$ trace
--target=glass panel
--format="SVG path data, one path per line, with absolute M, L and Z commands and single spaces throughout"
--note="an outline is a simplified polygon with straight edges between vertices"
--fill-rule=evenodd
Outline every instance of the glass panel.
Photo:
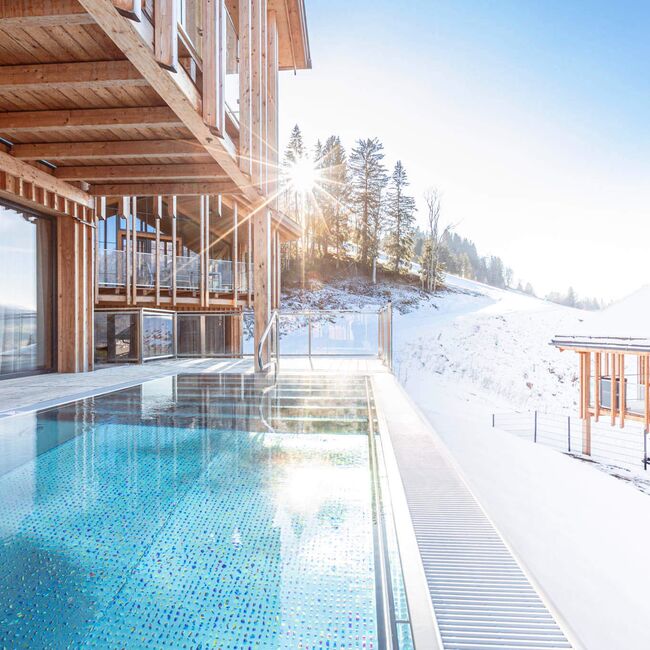
M 253 312 L 245 312 L 243 315 L 242 349 L 244 355 L 253 355 L 254 351 L 254 316 Z
M 232 262 L 228 260 L 215 260 L 211 259 L 209 262 L 209 286 L 211 291 L 218 292 L 233 291 Z
M 377 354 L 378 344 L 378 315 L 374 313 L 342 313 L 335 315 L 313 315 L 312 320 L 312 354 L 350 354 L 373 355 Z
M 98 281 L 100 286 L 123 286 L 125 283 L 125 250 L 98 249 L 97 253 L 98 275 Z
M 138 352 L 138 333 L 139 317 L 137 313 L 131 312 L 108 312 L 96 311 L 94 317 L 95 364 L 107 363 L 137 361 L 139 357 Z
M 177 256 L 177 287 L 180 289 L 198 289 L 200 276 L 200 262 L 198 254 L 191 256 Z
M 177 314 L 177 343 L 179 356 L 201 356 L 202 352 L 201 339 L 201 316 L 192 314 Z
M 0 324 L 0 376 L 18 373 L 53 369 L 53 334 L 54 282 L 53 263 L 54 255 L 52 223 L 49 219 L 35 216 L 11 206 L 0 204 Z
M 143 330 L 142 335 L 143 359 L 147 359 L 164 356 L 170 356 L 174 354 L 174 327 L 172 314 L 159 314 L 145 311 L 143 314 Z
M 280 314 L 279 318 L 280 338 L 280 353 L 283 355 L 309 355 L 309 320 L 307 316 L 302 314 Z
M 180 4 L 179 21 L 190 40 L 198 55 L 202 56 L 202 8 L 200 0 L 180 0 Z

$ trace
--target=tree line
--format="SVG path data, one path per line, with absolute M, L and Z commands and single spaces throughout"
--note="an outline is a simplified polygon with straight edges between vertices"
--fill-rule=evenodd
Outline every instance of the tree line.
M 303 271 L 308 258 L 311 266 L 325 259 L 331 259 L 336 264 L 353 259 L 376 280 L 378 264 L 398 274 L 418 273 L 423 287 L 433 292 L 442 284 L 443 271 L 500 288 L 512 288 L 536 296 L 531 284 L 518 281 L 515 287 L 513 270 L 498 256 L 480 256 L 473 242 L 453 231 L 452 224 L 444 224 L 440 192 L 434 187 L 428 189 L 423 197 L 426 208 L 425 229 L 416 225 L 416 200 L 409 192 L 408 174 L 402 161 L 398 160 L 390 171 L 386 165 L 383 144 L 376 138 L 358 139 L 349 154 L 338 136 L 332 135 L 323 142 L 318 141 L 310 151 L 305 143 L 298 124 L 292 130 L 282 163 L 282 190 L 280 200 L 282 210 L 302 225 L 303 236 L 299 243 L 284 252 L 289 261 L 301 258 Z M 603 303 L 593 298 L 580 298 L 570 287 L 566 293 L 552 292 L 544 298 L 564 305 L 588 309 L 600 309 Z

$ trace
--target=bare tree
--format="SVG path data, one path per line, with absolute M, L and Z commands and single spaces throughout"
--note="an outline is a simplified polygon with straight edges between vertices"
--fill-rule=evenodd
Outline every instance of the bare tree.
M 447 224 L 443 229 L 441 226 L 441 197 L 440 193 L 437 189 L 432 187 L 425 191 L 424 197 L 427 208 L 428 226 L 428 236 L 423 254 L 422 265 L 423 277 L 427 290 L 435 292 L 437 288 L 439 269 L 440 250 L 442 242 L 446 235 L 450 232 L 452 228 L 451 224 Z

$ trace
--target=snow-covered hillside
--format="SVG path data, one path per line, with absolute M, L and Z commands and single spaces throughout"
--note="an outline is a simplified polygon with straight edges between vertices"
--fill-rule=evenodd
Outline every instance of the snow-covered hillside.
M 577 360 L 573 354 L 559 352 L 548 343 L 554 334 L 575 332 L 589 314 L 582 311 L 565 307 L 510 290 L 503 290 L 453 276 L 446 276 L 447 290 L 416 310 L 395 316 L 395 372 L 409 391 L 421 393 L 434 387 L 441 380 L 448 392 L 451 384 L 460 395 L 465 394 L 477 405 L 482 404 L 486 411 L 524 409 L 537 409 L 552 412 L 575 411 L 579 392 Z

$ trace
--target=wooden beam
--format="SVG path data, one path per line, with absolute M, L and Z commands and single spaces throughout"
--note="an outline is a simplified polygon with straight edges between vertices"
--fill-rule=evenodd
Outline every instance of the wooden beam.
M 166 140 L 136 140 L 132 141 L 69 142 L 51 143 L 17 144 L 11 148 L 11 152 L 15 159 L 28 160 L 104 159 L 113 157 L 128 158 L 138 158 L 151 156 L 158 157 L 190 157 L 205 156 L 213 159 L 197 141 Z
M 177 196 L 166 196 L 165 203 L 166 203 L 167 213 L 171 220 L 172 224 L 172 297 L 171 302 L 172 306 L 176 306 L 177 300 L 177 258 L 178 254 L 177 245 Z
M 156 209 L 155 218 L 155 287 L 156 305 L 159 305 L 160 301 L 160 264 L 161 260 L 160 255 L 160 237 L 161 231 L 160 226 L 163 213 L 163 207 L 162 196 L 158 196 L 155 202 Z
M 236 307 L 237 305 L 239 289 L 239 244 L 238 231 L 239 227 L 238 208 L 238 204 L 235 200 L 233 211 L 233 240 L 232 247 L 233 253 L 231 258 L 233 267 L 232 274 L 233 272 L 233 306 Z
M 148 86 L 147 82 L 129 61 L 100 61 L 96 62 L 58 63 L 0 66 L 0 91 L 22 91 L 53 90 L 70 88 L 77 89 L 96 89 L 116 87 Z
M 584 409 L 582 453 L 587 456 L 591 455 L 591 422 L 590 399 L 591 364 L 591 352 L 583 353 L 584 361 Z
M 179 196 L 187 195 L 216 194 L 223 192 L 233 192 L 237 190 L 236 186 L 231 181 L 225 182 L 207 182 L 156 183 L 110 184 L 96 184 L 91 187 L 90 194 L 94 196 L 154 196 L 160 194 L 171 194 Z
M 154 106 L 148 107 L 100 109 L 83 109 L 5 112 L 0 114 L 0 129 L 15 132 L 34 132 L 67 129 L 136 128 L 169 127 L 180 127 L 184 125 L 169 107 Z
M 223 170 L 215 162 L 211 163 L 176 164 L 162 165 L 114 165 L 58 167 L 53 174 L 60 179 L 91 182 L 122 180 L 130 182 L 153 179 L 173 179 L 177 181 L 185 179 L 206 179 L 214 182 L 218 181 L 232 183 L 228 177 L 223 175 Z
M 263 113 L 265 89 L 265 63 L 264 53 L 266 41 L 266 5 L 265 0 L 251 0 L 251 21 L 250 40 L 251 62 L 251 122 L 250 126 L 251 136 L 251 148 L 250 152 L 251 164 L 251 178 L 254 185 L 260 189 L 263 166 L 262 151 L 263 123 L 265 119 Z
M 89 194 L 25 162 L 16 159 L 12 156 L 4 152 L 0 152 L 0 170 L 43 188 L 45 191 L 52 192 L 68 200 L 70 200 L 92 209 L 94 205 L 94 201 Z
M 270 210 L 262 209 L 252 215 L 253 224 L 254 268 L 254 350 L 255 370 L 259 371 L 257 360 L 257 352 L 261 337 L 270 317 L 271 305 L 270 283 L 271 275 L 271 217 Z M 262 360 L 264 364 L 269 360 L 268 347 L 262 353 Z
M 163 67 L 171 71 L 176 72 L 178 67 L 178 21 L 177 10 L 178 4 L 177 0 L 155 0 L 154 7 L 155 22 L 154 25 L 154 52 L 156 60 Z
M 240 48 L 239 71 L 239 124 L 240 128 L 239 139 L 239 167 L 247 175 L 251 175 L 251 150 L 252 146 L 251 125 L 251 103 L 252 99 L 251 88 L 251 0 L 239 0 L 239 40 Z
M 92 24 L 94 20 L 76 0 L 0 0 L 0 28 L 5 30 L 19 28 L 46 27 L 64 25 Z
M 231 157 L 222 139 L 216 137 L 203 120 L 202 110 L 199 111 L 180 75 L 161 68 L 155 60 L 154 54 L 138 31 L 127 20 L 126 25 L 109 0 L 79 0 L 105 32 L 132 62 L 149 82 L 152 87 L 182 121 L 182 122 L 235 182 L 247 198 L 258 206 L 263 205 L 264 199 L 250 184 L 250 180 L 239 168 L 236 160 Z M 192 88 L 198 93 L 190 81 Z

